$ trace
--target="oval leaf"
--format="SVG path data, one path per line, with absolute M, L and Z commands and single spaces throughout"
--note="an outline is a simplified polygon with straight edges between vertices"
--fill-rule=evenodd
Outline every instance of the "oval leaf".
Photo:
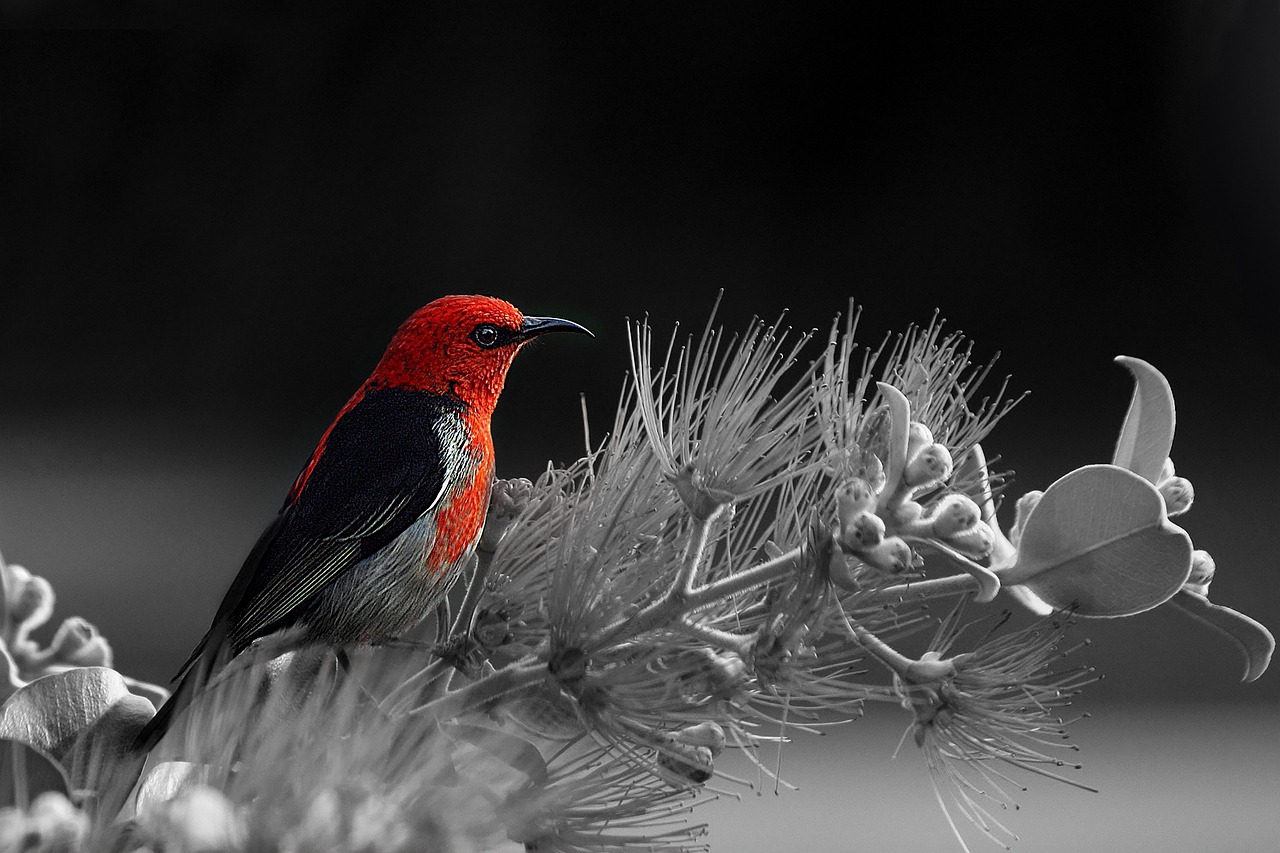
M 61 761 L 79 735 L 129 692 L 123 678 L 113 670 L 102 667 L 87 667 L 73 669 L 39 678 L 16 691 L 0 710 L 0 737 L 20 740 L 38 747 Z
M 21 741 L 0 738 L 0 807 L 16 807 L 25 809 L 38 795 L 47 791 L 55 791 L 69 797 L 70 788 L 61 768 L 47 753 Z
M 1114 360 L 1129 369 L 1135 379 L 1135 388 L 1113 456 L 1113 464 L 1131 471 L 1153 483 L 1157 483 L 1163 466 L 1171 451 L 1175 427 L 1174 399 L 1169 383 L 1161 373 L 1146 361 L 1128 356 L 1119 356 Z
M 1214 604 L 1202 595 L 1183 590 L 1170 600 L 1179 609 L 1231 640 L 1241 651 L 1245 658 L 1245 672 L 1242 681 L 1252 682 L 1261 676 L 1268 667 L 1275 648 L 1275 639 L 1267 628 L 1253 619 L 1230 608 Z
M 1168 521 L 1162 497 L 1151 483 L 1132 472 L 1112 465 L 1089 465 L 1071 472 L 1049 486 L 1027 520 L 1015 564 L 1000 576 L 1004 585 L 1022 584 L 1052 608 L 1071 609 L 1085 617 L 1123 617 L 1150 609 L 1173 597 L 1190 575 L 1192 547 L 1188 534 Z

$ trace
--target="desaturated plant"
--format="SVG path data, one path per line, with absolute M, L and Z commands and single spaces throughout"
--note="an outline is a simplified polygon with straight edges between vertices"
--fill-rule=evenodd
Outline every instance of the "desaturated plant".
M 462 599 L 437 614 L 435 640 L 355 652 L 339 668 L 327 648 L 276 658 L 253 648 L 229 667 L 142 769 L 126 747 L 147 717 L 156 689 L 116 676 L 107 657 L 74 654 L 106 646 L 75 622 L 48 651 L 31 648 L 24 625 L 48 618 L 52 591 L 18 567 L 5 567 L 5 657 L 11 682 L 0 725 L 11 751 L 9 809 L 0 814 L 0 850 L 20 836 L 31 849 L 698 851 L 709 839 L 689 809 L 709 793 L 774 783 L 774 756 L 787 740 L 860 716 L 870 701 L 900 710 L 959 846 L 972 834 L 1006 845 L 1016 837 L 1003 816 L 1020 786 L 1036 775 L 1084 787 L 1065 736 L 1072 697 L 1095 679 L 1070 631 L 1085 618 L 1130 616 L 1168 602 L 1236 641 L 1250 681 L 1266 670 L 1275 641 L 1261 624 L 1207 599 L 1214 563 L 1171 518 L 1191 507 L 1192 485 L 1172 469 L 1173 399 L 1164 376 L 1140 359 L 1120 358 L 1137 383 L 1112 462 L 1084 466 L 1017 500 L 1011 527 L 996 519 L 1005 478 L 989 470 L 982 443 L 1013 401 L 979 395 L 990 366 L 973 365 L 966 342 L 934 321 L 869 351 L 854 346 L 855 311 L 818 342 L 759 320 L 735 338 L 714 327 L 657 348 L 646 322 L 631 327 L 632 370 L 608 437 L 571 467 L 496 484 L 483 538 Z M 738 751 L 757 767 L 750 780 L 726 775 L 717 765 L 725 751 Z M 995 600 L 1005 594 L 1038 619 L 1015 629 Z

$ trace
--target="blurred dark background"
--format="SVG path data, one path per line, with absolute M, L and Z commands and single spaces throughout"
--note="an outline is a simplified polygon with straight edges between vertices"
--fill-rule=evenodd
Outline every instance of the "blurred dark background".
M 1013 496 L 1086 463 L 1108 460 L 1131 387 L 1114 354 L 1142 356 L 1166 372 L 1180 404 L 1174 459 L 1197 488 L 1197 504 L 1181 523 L 1219 562 L 1213 598 L 1280 627 L 1274 548 L 1280 239 L 1280 4 L 1275 1 L 918 5 L 895 13 L 885 4 L 425 3 L 391 13 L 373 4 L 307 3 L 295 12 L 176 11 L 159 3 L 105 4 L 0 0 L 0 16 L 8 26 L 123 26 L 114 32 L 5 32 L 0 43 L 0 546 L 7 558 L 51 579 L 60 596 L 57 618 L 82 613 L 109 636 L 121 670 L 164 681 L 204 630 L 222 592 L 329 419 L 371 367 L 392 331 L 416 307 L 445 292 L 484 292 L 589 325 L 597 340 L 552 340 L 516 364 L 494 426 L 502 476 L 528 475 L 579 456 L 583 444 L 578 394 L 585 392 L 596 435 L 606 429 L 626 367 L 625 317 L 700 325 L 723 287 L 722 320 L 739 329 L 754 313 L 824 330 L 851 295 L 864 307 L 861 339 L 869 344 L 938 310 L 1019 388 L 1033 390 L 986 444 L 1017 472 Z M 1232 647 L 1163 608 L 1128 621 L 1088 624 L 1092 659 L 1110 674 L 1088 700 L 1098 704 L 1203 703 L 1261 713 L 1275 742 L 1280 677 L 1242 687 Z

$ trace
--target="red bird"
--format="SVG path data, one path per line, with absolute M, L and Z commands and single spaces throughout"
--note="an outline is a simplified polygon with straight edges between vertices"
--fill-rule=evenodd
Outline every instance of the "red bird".
M 136 739 L 138 747 L 147 750 L 161 738 L 175 716 L 215 671 L 258 639 L 286 628 L 300 629 L 299 644 L 317 642 L 338 646 L 384 643 L 402 634 L 423 618 L 447 592 L 473 554 L 486 515 L 494 469 L 490 419 L 512 361 L 524 343 L 547 332 L 591 332 L 568 320 L 525 316 L 506 301 L 482 296 L 444 296 L 419 309 L 399 328 L 373 372 L 339 412 L 293 484 L 278 515 L 263 532 L 225 596 L 212 625 L 179 673 L 179 688 Z

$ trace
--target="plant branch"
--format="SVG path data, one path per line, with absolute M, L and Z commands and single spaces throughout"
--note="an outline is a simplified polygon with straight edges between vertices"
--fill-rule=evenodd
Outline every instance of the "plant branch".
M 467 685 L 411 710 L 410 714 L 423 716 L 437 720 L 446 720 L 456 718 L 478 709 L 502 697 L 528 688 L 535 685 L 548 676 L 546 662 L 535 660 L 515 664 L 493 672 Z
M 493 560 L 493 551 L 478 548 L 473 558 L 473 571 L 469 580 L 465 596 L 450 630 L 450 636 L 469 633 L 475 610 L 482 595 Z
M 684 633 L 701 640 L 710 645 L 734 652 L 740 657 L 745 659 L 749 653 L 751 641 L 750 637 L 722 630 L 700 623 L 694 622 L 686 618 L 681 618 L 674 623 L 674 627 Z
M 670 594 L 652 603 L 630 618 L 618 621 L 602 630 L 598 636 L 586 644 L 585 651 L 589 654 L 623 637 L 633 637 L 672 623 L 681 616 L 689 614 L 716 602 L 784 577 L 792 571 L 801 554 L 800 547 L 758 565 L 692 590 L 687 595 L 675 596 Z

